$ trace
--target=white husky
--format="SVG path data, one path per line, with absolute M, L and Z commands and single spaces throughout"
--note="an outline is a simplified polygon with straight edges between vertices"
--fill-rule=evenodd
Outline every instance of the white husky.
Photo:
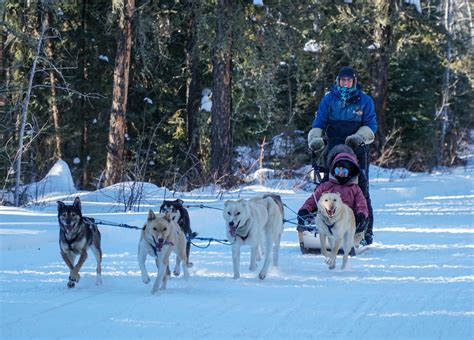
M 323 193 L 318 202 L 318 213 L 316 219 L 316 224 L 319 234 L 322 255 L 325 256 L 325 262 L 329 265 L 329 269 L 334 269 L 336 265 L 336 257 L 341 246 L 344 252 L 342 265 L 341 269 L 345 269 L 347 264 L 349 253 L 354 244 L 354 240 L 356 228 L 354 214 L 351 208 L 342 202 L 341 198 L 339 193 Z M 326 248 L 326 238 L 330 239 L 329 240 L 331 251 L 328 255 Z M 358 241 L 360 241 L 360 235 L 357 235 Z
M 247 245 L 251 247 L 250 270 L 254 271 L 257 267 L 256 263 L 259 252 L 259 248 L 263 241 L 265 245 L 264 249 L 265 259 L 263 266 L 259 274 L 261 280 L 265 279 L 271 260 L 274 266 L 278 266 L 278 259 L 281 235 L 283 231 L 283 222 L 284 214 L 281 199 L 278 195 L 269 195 L 248 200 L 226 201 L 225 204 L 223 214 L 226 224 L 227 238 L 233 242 L 232 252 L 234 279 L 240 278 L 240 249 L 242 245 Z
M 149 284 L 150 280 L 145 264 L 147 255 L 155 257 L 155 261 L 158 271 L 158 275 L 151 293 L 155 293 L 160 289 L 165 290 L 168 278 L 168 269 L 170 253 L 174 250 L 181 261 L 185 280 L 189 278 L 189 274 L 187 265 L 186 248 L 186 239 L 178 224 L 172 220 L 170 214 L 155 214 L 150 208 L 148 217 L 140 238 L 138 250 L 138 260 L 141 271 L 142 279 L 145 284 Z

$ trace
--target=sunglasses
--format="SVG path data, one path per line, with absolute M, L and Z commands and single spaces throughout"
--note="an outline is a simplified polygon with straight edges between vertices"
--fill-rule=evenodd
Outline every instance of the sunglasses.
M 336 167 L 334 170 L 334 174 L 337 176 L 343 177 L 347 177 L 349 173 L 349 170 L 347 168 L 341 167 Z

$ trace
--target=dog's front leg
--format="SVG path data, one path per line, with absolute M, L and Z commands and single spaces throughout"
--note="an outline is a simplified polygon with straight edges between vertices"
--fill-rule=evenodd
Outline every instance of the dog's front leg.
M 342 239 L 339 237 L 334 240 L 329 259 L 328 260 L 329 269 L 334 269 L 336 265 L 336 258 L 339 251 L 340 245 L 341 247 Z
M 329 255 L 327 251 L 326 236 L 326 234 L 320 232 L 319 235 L 321 249 L 321 253 L 325 258 L 326 260 L 329 256 Z
M 161 252 L 159 252 L 157 257 L 155 260 L 157 266 L 158 272 L 158 274 L 156 280 L 152 289 L 152 294 L 154 294 L 158 292 L 158 291 L 162 286 L 164 279 L 164 278 L 167 274 L 167 266 L 164 262 L 164 254 L 161 250 Z
M 61 249 L 61 255 L 64 261 L 70 270 L 71 271 L 72 271 L 74 267 L 73 262 L 65 252 Z
M 171 274 L 169 268 L 169 259 L 174 248 L 174 246 L 165 246 L 162 251 L 163 252 L 164 252 L 163 262 L 166 268 L 165 273 L 163 277 L 163 280 L 160 290 L 166 290 L 167 286 L 168 279 Z
M 79 282 L 80 277 L 79 272 L 82 267 L 83 263 L 85 262 L 88 256 L 87 254 L 87 250 L 83 250 L 78 261 L 78 262 L 71 271 L 69 279 L 68 286 L 69 287 L 71 288 L 75 286 L 75 283 Z
M 234 244 L 232 248 L 233 270 L 234 268 L 234 279 L 236 279 L 240 278 L 240 244 Z
M 71 279 L 73 275 L 74 264 L 73 266 L 74 258 L 75 256 L 71 253 L 65 253 L 61 248 L 61 255 L 64 261 L 70 270 L 69 279 L 67 286 L 72 289 L 75 285 L 74 281 L 71 280 Z M 72 257 L 72 259 L 71 259 L 69 255 L 73 256 Z
M 146 284 L 148 284 L 150 281 L 150 277 L 147 271 L 146 266 L 146 262 L 147 252 L 142 248 L 144 247 L 139 247 L 138 256 L 138 261 L 141 272 L 142 281 Z

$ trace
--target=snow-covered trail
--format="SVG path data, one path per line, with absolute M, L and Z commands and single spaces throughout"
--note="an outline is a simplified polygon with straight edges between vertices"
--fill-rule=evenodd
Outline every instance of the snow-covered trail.
M 103 237 L 103 286 L 95 286 L 95 261 L 92 256 L 86 261 L 79 284 L 74 290 L 66 287 L 68 273 L 59 255 L 55 209 L 54 204 L 43 212 L 0 208 L 0 335 L 2 339 L 33 338 L 316 338 L 414 338 L 469 339 L 474 337 L 474 195 L 471 172 L 460 170 L 450 175 L 424 175 L 391 182 L 373 179 L 372 193 L 377 222 L 375 243 L 369 251 L 349 260 L 349 270 L 340 271 L 341 258 L 335 271 L 329 271 L 319 255 L 300 255 L 293 225 L 287 224 L 283 235 L 279 268 L 272 268 L 265 282 L 257 279 L 258 272 L 248 272 L 249 248 L 243 248 L 240 280 L 233 280 L 230 247 L 214 243 L 207 249 L 192 248 L 191 260 L 194 264 L 189 281 L 173 277 L 168 283 L 168 289 L 157 296 L 150 295 L 151 285 L 142 284 L 136 256 L 139 231 L 100 226 Z M 221 212 L 217 210 L 192 208 L 190 212 L 193 228 L 204 237 L 225 238 Z M 102 219 L 141 226 L 146 216 L 144 212 L 133 214 L 110 214 Z M 297 209 L 309 193 L 298 192 L 282 194 L 283 200 L 293 211 Z M 147 264 L 151 274 L 156 273 L 150 259 Z M 293 218 L 293 213 L 287 209 L 287 218 Z M 250 189 L 244 196 L 254 195 Z M 96 211 L 92 216 L 101 217 Z

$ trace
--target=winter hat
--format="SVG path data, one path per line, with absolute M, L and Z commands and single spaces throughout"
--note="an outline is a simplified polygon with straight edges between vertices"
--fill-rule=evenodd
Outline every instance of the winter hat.
M 357 78 L 357 74 L 355 70 L 351 67 L 349 66 L 345 66 L 340 69 L 337 77 L 340 78 L 344 77 L 351 78 L 355 81 Z

